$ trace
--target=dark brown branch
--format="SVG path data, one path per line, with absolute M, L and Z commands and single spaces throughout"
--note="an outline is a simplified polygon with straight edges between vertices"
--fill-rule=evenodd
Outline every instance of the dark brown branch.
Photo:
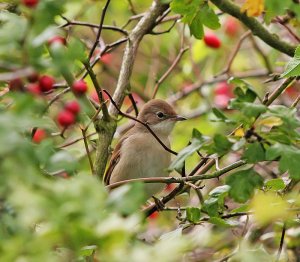
M 105 16 L 108 6 L 110 2 L 110 0 L 107 0 L 105 5 L 103 9 L 102 10 L 101 16 L 99 24 L 99 28 L 97 33 L 96 40 L 94 43 L 94 44 L 89 54 L 89 60 L 90 60 L 96 48 L 99 43 L 100 38 L 103 26 Z

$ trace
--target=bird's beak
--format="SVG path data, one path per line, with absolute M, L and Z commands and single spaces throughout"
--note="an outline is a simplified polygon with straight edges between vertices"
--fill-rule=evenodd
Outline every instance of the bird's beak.
M 177 115 L 171 118 L 175 121 L 183 121 L 188 119 L 184 117 L 179 115 Z

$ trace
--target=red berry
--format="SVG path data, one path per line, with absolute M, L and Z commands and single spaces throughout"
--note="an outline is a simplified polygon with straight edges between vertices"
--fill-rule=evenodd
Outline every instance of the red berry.
M 39 79 L 40 90 L 43 92 L 47 92 L 52 90 L 53 88 L 54 83 L 54 79 L 50 76 L 45 75 L 43 76 Z
M 33 8 L 38 4 L 39 0 L 22 0 L 22 3 L 26 6 L 32 8 Z
M 51 45 L 55 43 L 60 43 L 58 44 L 66 45 L 66 39 L 64 37 L 60 36 L 55 36 L 51 37 L 48 41 L 48 44 Z
M 36 72 L 32 73 L 31 75 L 27 76 L 27 80 L 31 83 L 37 82 L 39 79 L 39 74 Z
M 235 37 L 238 32 L 240 28 L 239 23 L 236 19 L 232 17 L 228 17 L 225 21 L 224 26 L 225 32 L 228 36 Z
M 88 87 L 85 81 L 81 80 L 77 80 L 79 81 L 74 82 L 72 86 L 73 91 L 79 95 L 81 95 L 85 93 L 86 93 L 86 92 L 88 88 Z
M 34 134 L 34 135 L 32 139 L 33 142 L 38 143 L 39 143 L 47 137 L 47 132 L 43 129 L 37 129 Z
M 168 184 L 165 189 L 168 193 L 169 192 L 173 190 L 176 186 L 176 184 Z
M 9 83 L 9 89 L 13 91 L 19 91 L 23 89 L 23 81 L 19 78 L 18 78 L 11 80 Z
M 64 172 L 59 174 L 56 176 L 66 179 L 70 178 L 69 174 L 66 172 Z
M 70 112 L 66 110 L 59 112 L 58 117 L 57 115 L 57 120 L 60 125 L 65 128 L 75 123 L 75 116 Z
M 148 218 L 151 220 L 154 220 L 158 218 L 159 214 L 158 211 L 153 212 Z
M 226 82 L 224 81 L 222 82 L 220 82 L 216 85 L 215 92 L 216 95 L 226 95 L 230 97 L 233 97 L 232 88 L 232 86 Z
M 107 53 L 103 55 L 102 54 L 100 61 L 104 62 L 102 63 L 107 65 L 111 63 L 112 59 L 112 54 L 108 53 Z
M 40 85 L 36 83 L 31 83 L 27 85 L 27 91 L 33 94 L 34 95 L 40 95 L 41 93 Z
M 205 33 L 204 40 L 205 44 L 209 47 L 217 49 L 221 46 L 221 42 L 219 38 L 216 35 L 212 33 L 207 33 L 206 35 Z
M 65 105 L 65 109 L 70 112 L 74 114 L 75 115 L 77 115 L 80 111 L 80 106 L 78 102 L 74 100 L 74 101 L 69 102 Z

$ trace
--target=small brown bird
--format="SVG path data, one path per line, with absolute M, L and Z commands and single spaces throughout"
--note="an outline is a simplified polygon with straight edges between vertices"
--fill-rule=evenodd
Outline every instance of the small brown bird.
M 162 146 L 150 132 L 147 128 L 140 123 L 136 122 L 133 128 L 132 128 L 121 138 L 114 151 L 104 178 L 104 182 L 108 185 L 117 182 L 130 179 L 138 178 L 159 177 L 168 175 L 167 170 L 171 160 L 171 156 L 169 152 L 165 150 Z M 171 105 L 164 101 L 159 99 L 153 99 L 146 103 L 141 110 L 138 119 L 148 125 L 166 146 L 170 147 L 169 136 L 176 122 L 186 120 L 186 118 L 177 115 Z M 147 184 L 145 187 L 147 197 L 149 198 L 163 189 L 164 185 L 159 183 Z

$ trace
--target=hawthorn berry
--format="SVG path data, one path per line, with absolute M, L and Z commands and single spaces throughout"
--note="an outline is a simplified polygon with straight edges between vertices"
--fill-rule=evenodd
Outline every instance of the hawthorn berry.
M 48 44 L 51 45 L 55 43 L 60 43 L 58 44 L 66 45 L 66 39 L 64 37 L 60 36 L 54 36 L 49 39 L 48 40 Z
M 107 65 L 111 63 L 112 61 L 112 54 L 108 53 L 107 53 L 103 55 L 102 55 L 100 59 L 100 60 L 102 63 Z
M 60 112 L 59 113 L 57 117 L 57 120 L 60 125 L 65 128 L 66 128 L 75 123 L 75 118 L 74 114 L 69 111 L 65 110 L 64 110 Z
M 225 81 L 221 81 L 223 82 L 220 82 L 216 85 L 215 92 L 216 95 L 226 95 L 230 97 L 233 97 L 232 88 L 232 86 Z
M 39 0 L 22 0 L 23 5 L 24 5 L 30 8 L 34 8 L 39 2 Z
M 9 89 L 13 91 L 19 91 L 23 89 L 23 81 L 19 78 L 15 78 L 17 79 L 10 80 L 9 85 Z
M 99 98 L 97 93 L 96 90 L 93 90 L 90 95 L 91 99 L 96 102 L 99 103 Z M 109 96 L 104 92 L 102 92 L 103 97 L 104 101 L 107 100 L 109 100 Z
M 66 110 L 74 114 L 75 115 L 77 115 L 80 111 L 80 106 L 78 102 L 74 100 L 75 101 L 71 101 L 66 104 L 65 107 Z
M 77 80 L 79 81 L 74 82 L 72 86 L 73 91 L 77 94 L 79 95 L 83 95 L 87 91 L 88 87 L 85 81 L 81 80 Z
M 31 75 L 27 76 L 27 80 L 31 83 L 37 82 L 39 79 L 39 74 L 36 72 L 32 73 Z
M 39 82 L 40 90 L 43 92 L 47 92 L 52 90 L 53 88 L 54 83 L 54 79 L 50 76 L 46 75 L 42 75 L 44 76 L 40 77 Z
M 32 136 L 32 141 L 36 143 L 40 143 L 42 141 L 47 137 L 47 133 L 44 129 L 40 129 L 38 128 L 35 132 L 33 138 Z
M 225 32 L 228 36 L 232 37 L 236 36 L 240 28 L 239 22 L 234 18 L 233 17 L 229 17 L 225 20 L 224 24 L 224 28 Z
M 157 219 L 159 215 L 158 211 L 156 211 L 152 213 L 148 218 L 151 220 L 156 220 Z
M 41 93 L 40 85 L 36 83 L 29 83 L 27 86 L 27 91 L 32 94 L 35 95 L 40 95 Z
M 204 41 L 206 45 L 206 46 L 216 49 L 220 48 L 221 45 L 221 41 L 220 40 L 215 34 L 211 33 L 207 33 L 207 35 L 206 33 L 204 37 Z

